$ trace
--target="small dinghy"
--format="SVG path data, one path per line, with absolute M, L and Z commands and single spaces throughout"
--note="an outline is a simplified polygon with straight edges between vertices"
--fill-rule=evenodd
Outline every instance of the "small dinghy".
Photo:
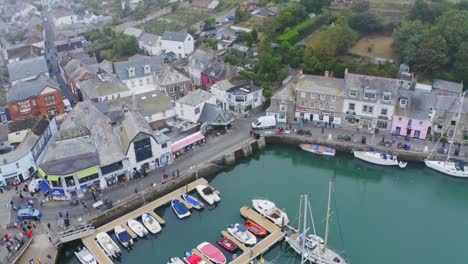
M 222 251 L 217 248 L 212 244 L 208 242 L 203 242 L 197 246 L 197 249 L 205 256 L 210 260 L 215 263 L 218 264 L 226 264 L 226 258 Z
M 201 210 L 204 206 L 204 204 L 200 201 L 194 197 L 188 194 L 184 193 L 183 195 L 182 193 L 182 198 L 188 203 L 193 206 L 193 208 Z
M 171 202 L 172 207 L 174 211 L 180 220 L 187 217 L 190 216 L 190 212 L 188 208 L 185 206 L 183 202 L 177 199 L 173 199 Z
M 312 144 L 299 144 L 300 148 L 308 152 L 310 152 L 318 155 L 329 156 L 335 156 L 336 150 L 332 148 L 320 145 Z
M 180 258 L 176 257 L 172 257 L 168 260 L 167 264 L 184 264 L 184 263 Z
M 267 233 L 266 229 L 263 228 L 263 227 L 249 219 L 248 218 L 246 222 L 244 225 L 250 232 L 257 236 L 262 237 L 266 235 Z
M 127 248 L 133 245 L 133 240 L 129 233 L 121 226 L 120 225 L 116 225 L 114 229 L 115 234 L 122 245 Z
M 121 254 L 122 253 L 120 249 L 117 245 L 106 232 L 101 232 L 96 235 L 96 239 L 98 243 L 104 251 L 108 257 L 113 258 L 118 258 Z
M 206 263 L 201 256 L 197 255 L 196 253 L 186 252 L 185 253 L 184 261 L 188 264 L 206 264 Z
M 201 184 L 197 186 L 196 189 L 198 193 L 209 205 L 213 205 L 215 203 L 220 201 L 221 200 L 218 194 L 214 191 L 212 187 Z
M 127 222 L 127 224 L 131 230 L 137 234 L 140 238 L 145 236 L 148 234 L 148 230 L 139 222 L 133 219 L 129 219 Z
M 246 245 L 253 245 L 257 243 L 257 238 L 242 225 L 237 223 L 233 225 L 230 225 L 227 229 L 228 233 L 232 235 L 235 238 L 242 243 Z
M 161 230 L 162 229 L 161 226 L 157 220 L 149 213 L 145 212 L 142 216 L 142 221 L 146 228 L 153 234 L 159 233 Z
M 238 247 L 233 241 L 229 239 L 224 236 L 223 236 L 221 240 L 217 240 L 217 243 L 222 247 L 228 251 L 230 252 L 234 252 Z
M 93 255 L 91 253 L 86 247 L 81 247 L 83 248 L 78 248 L 78 251 L 73 252 L 82 264 L 97 264 L 97 262 Z

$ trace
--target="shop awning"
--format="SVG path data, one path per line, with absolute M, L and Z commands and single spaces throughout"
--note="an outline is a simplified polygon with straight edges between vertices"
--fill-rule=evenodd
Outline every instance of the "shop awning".
M 50 195 L 55 196 L 64 196 L 64 190 L 62 189 L 53 188 L 52 190 L 51 188 Z
M 46 180 L 41 180 L 39 183 L 39 188 L 43 193 L 47 193 L 50 189 L 50 187 Z
M 47 179 L 50 181 L 59 181 L 60 176 L 54 175 L 47 175 Z
M 39 174 L 42 176 L 40 177 L 45 177 L 47 175 L 44 170 L 40 167 L 38 168 Z
M 96 166 L 80 171 L 76 174 L 78 178 L 81 178 L 89 176 L 94 174 L 98 174 L 99 172 L 99 167 L 97 166 Z
M 171 147 L 172 151 L 174 152 L 179 150 L 187 146 L 205 138 L 201 132 L 197 132 L 184 138 L 173 143 Z

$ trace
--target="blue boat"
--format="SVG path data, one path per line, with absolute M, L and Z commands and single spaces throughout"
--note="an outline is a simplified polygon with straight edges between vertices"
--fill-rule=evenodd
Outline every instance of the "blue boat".
M 177 199 L 173 199 L 171 202 L 172 207 L 174 211 L 180 220 L 181 219 L 190 216 L 190 212 L 188 208 L 185 206 L 183 202 Z
M 115 234 L 122 245 L 127 248 L 133 245 L 133 240 L 129 233 L 121 226 L 120 225 L 116 225 L 114 229 Z
M 200 201 L 194 197 L 188 194 L 184 194 L 186 193 L 182 194 L 182 198 L 188 203 L 194 207 L 196 209 L 202 209 L 204 206 L 204 204 Z

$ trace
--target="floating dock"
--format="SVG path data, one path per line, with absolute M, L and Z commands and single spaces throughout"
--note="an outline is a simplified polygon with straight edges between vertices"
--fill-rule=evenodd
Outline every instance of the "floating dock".
M 144 212 L 149 212 L 159 223 L 163 224 L 166 222 L 162 218 L 155 213 L 154 210 L 160 207 L 170 203 L 174 199 L 179 199 L 182 201 L 181 195 L 187 191 L 189 192 L 195 189 L 200 184 L 208 185 L 208 180 L 201 178 L 193 182 L 151 202 L 129 213 L 106 224 L 96 229 L 96 234 L 102 232 L 109 232 L 113 230 L 115 226 L 120 225 L 126 229 L 127 231 L 130 230 L 129 234 L 136 237 L 135 233 L 128 228 L 127 221 L 130 219 L 135 219 L 141 216 Z M 111 259 L 104 252 L 95 239 L 95 235 L 91 235 L 81 239 L 83 243 L 90 251 L 95 257 L 99 264 L 109 264 L 113 263 Z

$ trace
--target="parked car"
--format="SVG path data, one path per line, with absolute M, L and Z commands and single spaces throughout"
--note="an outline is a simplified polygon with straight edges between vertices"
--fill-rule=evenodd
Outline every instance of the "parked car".
M 202 29 L 205 31 L 216 30 L 216 27 L 213 25 L 209 25 L 207 26 L 206 26 Z
M 262 11 L 258 10 L 253 10 L 255 11 L 251 12 L 252 15 L 256 15 L 260 13 Z
M 231 16 L 227 16 L 226 18 L 231 21 L 234 20 L 235 20 L 235 15 L 229 15 Z
M 19 220 L 33 219 L 34 220 L 40 220 L 41 214 L 40 210 L 38 209 L 34 209 L 27 208 L 23 209 L 19 209 L 18 212 L 17 216 Z

